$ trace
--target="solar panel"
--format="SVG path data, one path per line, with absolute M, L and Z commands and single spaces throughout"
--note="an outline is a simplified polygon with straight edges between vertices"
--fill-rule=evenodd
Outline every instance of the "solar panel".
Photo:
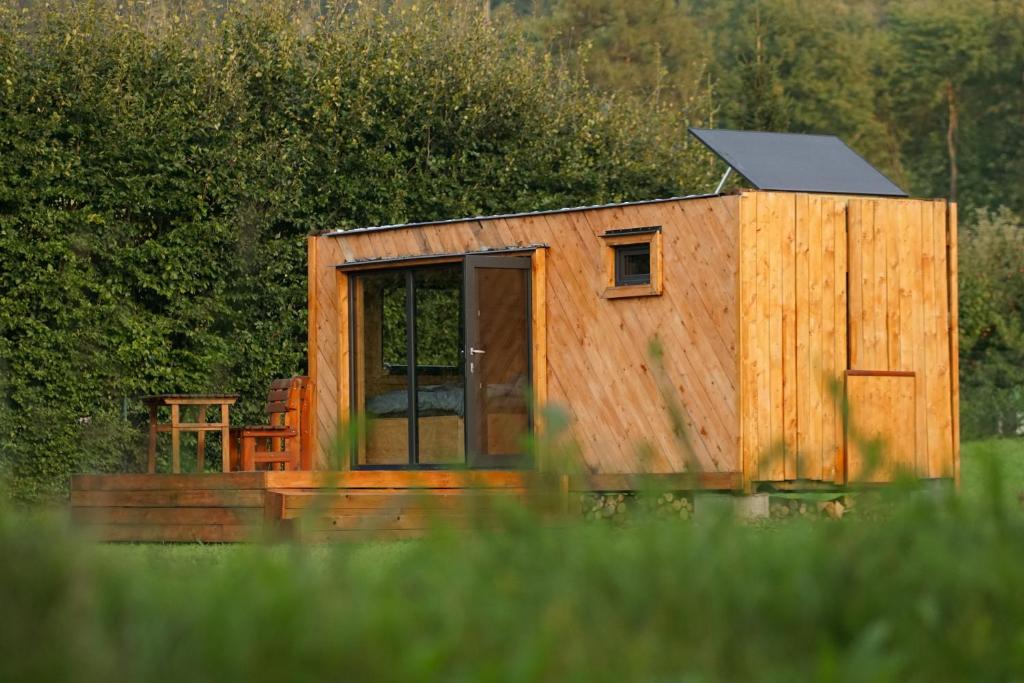
M 699 140 L 757 189 L 825 193 L 906 197 L 906 193 L 861 157 L 836 136 L 689 128 L 689 132 Z

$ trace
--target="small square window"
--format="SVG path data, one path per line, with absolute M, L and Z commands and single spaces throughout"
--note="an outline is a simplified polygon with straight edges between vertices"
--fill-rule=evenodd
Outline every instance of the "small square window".
M 651 256 L 649 243 L 615 246 L 615 286 L 644 285 L 649 285 L 651 281 Z
M 610 299 L 660 295 L 662 291 L 663 275 L 662 238 L 660 225 L 641 228 L 626 228 L 610 230 L 601 235 L 604 245 L 604 278 L 605 288 L 601 296 Z

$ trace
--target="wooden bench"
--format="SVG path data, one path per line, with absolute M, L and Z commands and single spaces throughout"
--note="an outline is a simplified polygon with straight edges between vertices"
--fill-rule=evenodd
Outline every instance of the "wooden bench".
M 270 424 L 245 426 L 231 429 L 231 440 L 234 452 L 232 457 L 233 469 L 245 471 L 260 469 L 306 470 L 311 469 L 309 454 L 311 384 L 308 377 L 298 376 L 289 378 L 273 380 L 268 391 L 265 411 Z

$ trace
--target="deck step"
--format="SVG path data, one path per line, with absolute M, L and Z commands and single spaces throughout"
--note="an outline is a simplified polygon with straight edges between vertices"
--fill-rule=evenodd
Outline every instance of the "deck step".
M 291 537 L 307 541 L 343 540 L 361 538 L 415 537 L 437 527 L 466 528 L 492 523 L 498 510 L 504 505 L 522 505 L 533 498 L 526 489 L 498 489 L 366 489 L 329 491 L 282 489 L 268 490 L 265 518 L 268 524 L 277 524 L 280 530 Z
M 329 491 L 303 490 L 298 491 L 274 489 L 273 492 L 282 495 L 284 499 L 284 509 L 288 516 L 296 516 L 307 510 L 364 510 L 433 509 L 444 510 L 471 509 L 485 505 L 492 506 L 507 502 L 522 501 L 529 493 L 524 489 L 477 490 L 467 489 L 410 490 L 392 489 L 370 489 Z

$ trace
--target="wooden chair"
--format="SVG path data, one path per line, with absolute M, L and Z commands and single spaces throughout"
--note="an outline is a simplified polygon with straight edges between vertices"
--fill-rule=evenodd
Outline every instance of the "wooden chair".
M 232 429 L 231 440 L 234 450 L 232 469 L 251 471 L 261 468 L 291 470 L 310 469 L 310 463 L 303 456 L 309 449 L 309 411 L 311 386 L 308 377 L 298 376 L 286 379 L 275 379 L 270 386 L 265 410 L 270 424 L 247 426 Z

